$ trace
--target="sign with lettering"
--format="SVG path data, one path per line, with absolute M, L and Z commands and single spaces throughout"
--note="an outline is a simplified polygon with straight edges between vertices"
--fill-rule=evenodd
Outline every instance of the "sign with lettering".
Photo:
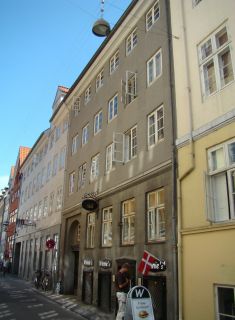
M 112 267 L 112 261 L 109 259 L 102 259 L 104 260 L 100 260 L 99 263 L 99 267 L 104 269 L 108 269 Z
M 167 261 L 158 259 L 157 261 L 153 263 L 151 268 L 150 272 L 158 272 L 165 271 L 167 267 L 166 266 L 166 262 Z
M 142 286 L 134 286 L 129 292 L 127 298 L 127 304 L 126 313 L 124 317 L 125 320 L 138 320 L 142 319 L 149 320 L 154 320 L 154 316 L 153 311 L 152 302 L 150 293 L 146 287 Z
M 87 267 L 91 267 L 94 266 L 94 262 L 93 259 L 89 258 L 85 258 L 83 261 L 83 265 Z

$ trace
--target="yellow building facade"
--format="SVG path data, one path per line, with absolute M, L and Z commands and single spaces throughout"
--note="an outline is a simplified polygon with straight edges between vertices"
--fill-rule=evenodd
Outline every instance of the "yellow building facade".
M 235 80 L 235 0 L 170 0 L 171 13 L 173 58 L 175 81 L 175 104 L 177 128 L 176 133 L 176 144 L 178 167 L 177 181 L 178 237 L 178 272 L 179 320 L 222 320 L 235 319 L 235 248 L 234 244 L 235 236 Z

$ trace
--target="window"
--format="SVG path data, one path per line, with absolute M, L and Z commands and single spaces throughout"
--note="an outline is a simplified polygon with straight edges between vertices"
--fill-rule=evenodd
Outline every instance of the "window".
M 125 132 L 125 161 L 128 161 L 132 159 L 137 156 L 137 126 L 132 127 L 126 134 Z
M 74 192 L 75 178 L 75 172 L 72 172 L 69 176 L 69 194 L 72 194 Z
M 58 265 L 58 257 L 59 241 L 59 236 L 58 234 L 54 234 L 53 237 L 55 244 L 52 255 L 52 269 L 53 271 L 57 271 Z
M 235 319 L 235 287 L 229 286 L 216 286 L 216 319 L 221 320 L 232 319 L 230 320 Z
M 50 149 L 52 149 L 54 142 L 54 132 L 52 132 L 50 137 L 49 148 Z M 39 152 L 39 163 L 41 159 L 40 154 Z
M 65 168 L 65 164 L 66 152 L 66 146 L 65 146 L 61 149 L 60 156 L 60 169 L 61 169 Z
M 157 79 L 161 76 L 162 72 L 162 50 L 160 49 L 153 57 L 148 60 L 147 65 L 147 83 L 149 87 L 156 79 Z
M 45 197 L 44 200 L 43 211 L 43 215 L 45 218 L 48 214 L 48 197 Z
M 207 214 L 207 218 L 209 221 L 216 222 L 229 221 L 227 220 L 235 219 L 235 141 L 234 139 L 209 149 L 208 152 L 208 162 L 209 172 L 206 176 L 206 194 Z
M 49 208 L 49 214 L 50 216 L 53 212 L 54 198 L 54 192 L 52 192 L 50 193 Z
M 112 170 L 113 164 L 113 143 L 109 145 L 106 148 L 106 157 L 105 168 L 105 172 L 108 173 Z
M 49 161 L 47 165 L 47 177 L 46 175 L 47 182 L 50 178 L 51 174 L 51 161 Z
M 103 209 L 102 218 L 102 246 L 104 247 L 108 247 L 112 246 L 112 211 L 113 211 L 112 207 L 108 207 Z
M 95 213 L 89 213 L 87 216 L 87 248 L 94 248 L 95 234 Z
M 56 202 L 56 210 L 59 211 L 62 209 L 63 192 L 63 187 L 61 186 L 60 185 L 57 189 Z
M 55 135 L 55 141 L 56 141 L 60 138 L 61 134 L 61 128 L 59 125 L 57 128 L 56 126 Z
M 90 86 L 86 89 L 85 94 L 85 101 L 84 101 L 86 105 L 91 99 L 91 86 Z
M 166 229 L 165 226 L 165 218 L 164 189 L 160 189 L 149 193 L 147 195 L 147 233 L 148 241 L 150 242 L 152 241 L 165 240 Z
M 88 136 L 89 130 L 88 132 L 89 128 L 89 124 L 87 124 L 84 128 L 83 126 L 82 133 L 82 146 L 83 146 L 88 143 Z
M 118 95 L 116 95 L 109 101 L 108 106 L 108 122 L 110 122 L 117 116 L 118 110 Z
M 79 189 L 83 187 L 85 184 L 86 177 L 87 165 L 85 162 L 84 164 L 83 164 L 79 167 L 78 180 L 78 187 Z
M 73 105 L 74 117 L 77 117 L 79 113 L 80 109 L 80 102 L 81 104 L 80 99 L 80 97 L 76 97 L 78 98 L 74 98 Z
M 43 206 L 42 208 L 43 205 L 41 200 L 38 205 L 38 218 L 40 219 L 42 215 L 42 214 Z
M 34 215 L 33 220 L 36 221 L 37 220 L 38 212 L 38 207 L 37 203 L 34 207 Z
M 164 139 L 164 113 L 163 106 L 161 106 L 158 108 L 148 116 L 148 146 L 150 147 L 154 145 L 163 139 Z
M 97 179 L 97 178 L 99 174 L 99 154 L 95 155 L 91 160 L 91 165 L 90 180 L 92 182 Z
M 96 91 L 97 91 L 103 86 L 104 82 L 104 70 L 103 70 L 97 75 L 96 82 Z
M 53 161 L 53 165 L 52 176 L 55 176 L 57 172 L 58 168 L 58 155 L 57 153 L 54 157 Z
M 41 173 L 38 173 L 37 178 L 37 186 L 36 191 L 38 191 L 41 185 Z
M 126 40 L 126 55 L 130 54 L 130 53 L 134 48 L 137 44 L 138 39 L 137 36 L 137 29 L 135 29 L 128 37 Z
M 127 244 L 134 244 L 135 236 L 135 199 L 129 199 L 131 200 L 124 201 L 122 204 L 122 244 L 126 245 Z
M 78 134 L 76 134 L 72 139 L 71 153 L 72 155 L 76 154 L 78 149 L 79 139 Z
M 146 16 L 146 29 L 147 31 L 150 30 L 154 23 L 159 19 L 160 15 L 160 11 L 159 2 L 157 1 L 151 8 L 147 13 Z
M 63 121 L 63 132 L 65 132 L 68 128 L 68 118 L 66 117 Z
M 99 112 L 95 115 L 94 122 L 94 135 L 95 135 L 99 132 L 101 131 L 102 127 L 103 112 L 101 111 Z
M 111 74 L 118 68 L 119 64 L 119 51 L 118 51 L 111 57 L 110 62 L 110 74 Z
M 203 43 L 198 46 L 199 62 L 202 82 L 203 96 L 206 97 L 216 92 L 221 89 L 229 83 L 234 80 L 233 66 L 232 65 L 231 50 L 230 46 L 231 42 L 228 36 L 227 29 L 225 26 L 218 30 L 214 33 L 207 39 Z

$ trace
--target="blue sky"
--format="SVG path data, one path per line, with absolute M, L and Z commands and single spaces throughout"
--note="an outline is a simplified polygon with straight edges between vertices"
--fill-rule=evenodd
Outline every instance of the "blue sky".
M 32 146 L 41 132 L 49 126 L 49 120 L 51 113 L 51 108 L 58 85 L 71 86 L 79 74 L 103 40 L 94 36 L 91 32 L 92 23 L 99 17 L 100 0 L 8 0 L 0 0 L 0 87 L 1 91 L 0 108 L 0 135 L 1 139 L 0 166 L 0 189 L 6 185 L 11 165 L 15 163 L 19 146 Z M 110 23 L 112 27 L 132 0 L 105 0 L 105 17 Z

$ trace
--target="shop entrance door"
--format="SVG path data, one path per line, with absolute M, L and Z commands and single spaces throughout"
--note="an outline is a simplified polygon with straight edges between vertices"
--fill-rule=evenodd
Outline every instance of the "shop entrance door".
M 84 271 L 83 274 L 82 298 L 83 302 L 87 304 L 92 304 L 93 294 L 93 272 L 91 271 Z
M 74 294 L 77 295 L 78 283 L 78 276 L 79 260 L 79 251 L 73 251 L 74 257 Z
M 155 319 L 156 320 L 167 320 L 167 314 L 166 309 L 167 311 L 166 304 L 167 301 L 166 296 L 166 277 L 162 276 L 151 276 L 147 277 L 143 277 L 143 285 L 148 288 L 151 294 L 152 300 Z
M 102 311 L 103 310 L 105 312 L 110 312 L 111 310 L 111 273 L 109 272 L 100 272 L 98 275 L 98 305 Z

